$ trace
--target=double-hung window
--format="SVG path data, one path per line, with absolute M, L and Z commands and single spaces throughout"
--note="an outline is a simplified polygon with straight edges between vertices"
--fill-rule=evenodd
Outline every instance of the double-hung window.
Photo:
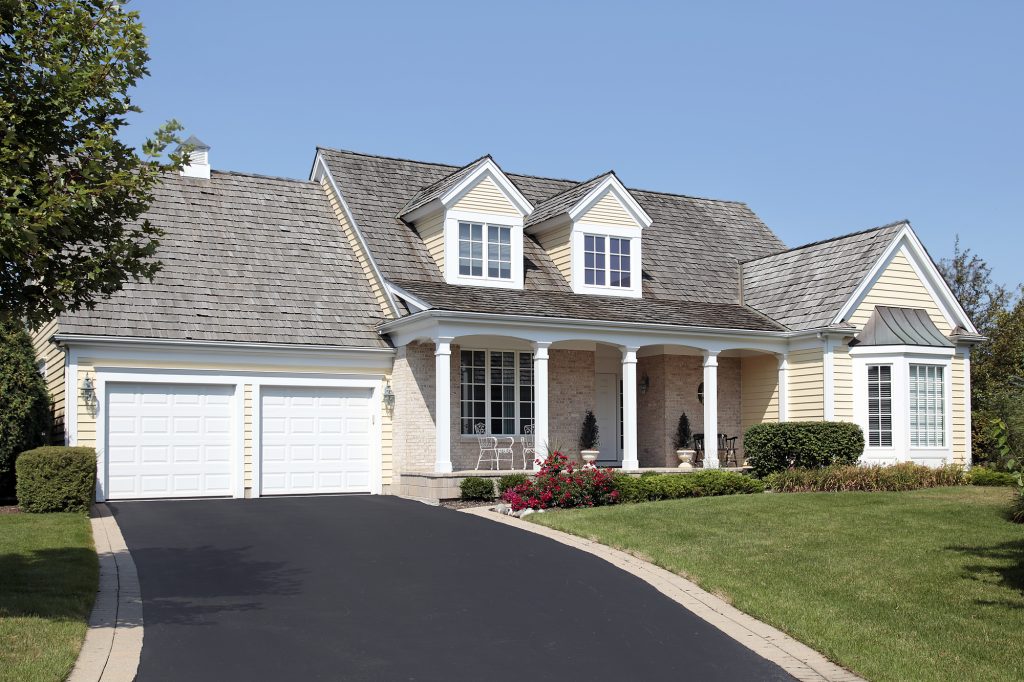
M 495 279 L 510 280 L 512 276 L 512 249 L 511 238 L 512 228 L 508 226 L 464 221 L 459 221 L 459 275 L 473 277 L 485 277 Z
M 945 447 L 945 433 L 944 374 L 943 367 L 935 365 L 911 364 L 909 368 L 909 405 L 910 427 L 910 446 L 922 448 L 931 447 Z
M 631 264 L 630 239 L 589 234 L 584 236 L 584 283 L 591 286 L 605 286 L 627 288 L 631 287 Z
M 892 365 L 868 365 L 868 447 L 892 447 L 893 443 L 892 405 Z
M 528 352 L 502 351 L 462 350 L 460 354 L 461 384 L 460 433 L 465 434 L 475 434 L 477 424 L 483 424 L 485 432 L 496 435 L 518 435 L 524 433 L 524 427 L 533 425 L 533 363 L 532 354 Z

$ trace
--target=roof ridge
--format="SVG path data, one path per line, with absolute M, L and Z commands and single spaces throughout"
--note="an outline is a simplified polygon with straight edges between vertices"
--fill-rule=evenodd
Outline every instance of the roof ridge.
M 578 182 L 571 186 L 543 200 L 539 205 L 548 203 L 561 196 L 591 182 L 609 175 L 615 175 L 614 170 L 609 170 L 582 181 Z M 519 174 L 522 177 L 530 177 Z
M 305 184 L 317 184 L 310 180 L 298 178 L 294 178 L 283 176 L 272 175 L 241 171 L 211 169 L 211 174 L 231 175 L 243 177 L 248 177 L 293 182 Z
M 793 247 L 771 254 L 757 258 L 741 262 L 741 265 L 746 265 L 803 249 L 821 245 L 856 236 L 891 228 L 901 225 L 910 225 L 909 220 L 905 219 L 901 219 L 884 225 L 860 230 L 805 244 Z

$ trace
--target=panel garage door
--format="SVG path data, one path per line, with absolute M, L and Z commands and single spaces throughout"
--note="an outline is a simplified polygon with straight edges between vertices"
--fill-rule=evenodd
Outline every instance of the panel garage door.
M 263 387 L 261 402 L 261 495 L 354 492 L 371 492 L 371 389 L 306 387 Z
M 231 495 L 235 456 L 232 410 L 234 386 L 155 384 L 107 384 L 107 391 L 107 497 L 112 499 L 217 496 Z

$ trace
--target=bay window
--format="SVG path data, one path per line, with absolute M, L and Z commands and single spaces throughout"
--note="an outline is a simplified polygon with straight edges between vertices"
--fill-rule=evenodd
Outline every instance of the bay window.
M 524 427 L 533 425 L 533 358 L 531 352 L 468 350 L 461 350 L 460 357 L 461 395 L 460 408 L 460 434 L 475 434 L 477 424 L 483 424 L 486 433 L 494 435 L 518 435 L 524 433 Z
M 893 447 L 892 403 L 892 367 L 888 365 L 869 365 L 868 369 L 868 424 L 867 443 L 869 447 Z
M 909 370 L 909 396 L 910 442 L 911 447 L 943 447 L 945 443 L 945 415 L 943 367 L 935 365 L 911 364 Z

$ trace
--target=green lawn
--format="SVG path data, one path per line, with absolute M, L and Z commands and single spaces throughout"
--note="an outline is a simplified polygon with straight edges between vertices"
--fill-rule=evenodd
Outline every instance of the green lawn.
M 74 664 L 83 640 L 98 581 L 98 561 L 94 550 L 88 517 L 81 514 L 0 514 L 0 682 L 58 681 L 65 679 Z
M 1012 492 L 1004 488 L 959 487 L 897 493 L 851 493 L 773 494 L 679 500 L 531 515 L 529 520 L 621 548 L 694 580 L 707 590 L 725 597 L 740 609 L 783 630 L 837 662 L 871 680 L 1020 680 L 1024 666 L 1019 642 L 1024 631 L 1024 527 L 1005 520 Z

